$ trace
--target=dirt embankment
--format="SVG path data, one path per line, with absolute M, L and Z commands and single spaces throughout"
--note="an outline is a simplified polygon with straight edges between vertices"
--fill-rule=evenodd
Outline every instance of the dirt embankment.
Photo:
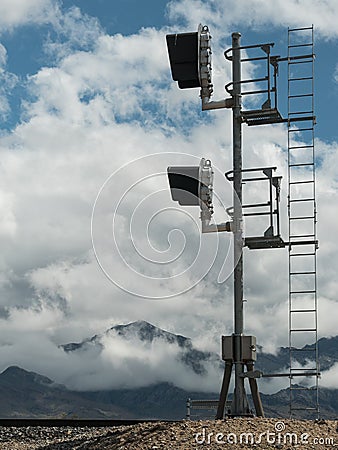
M 0 428 L 0 450 L 31 450 L 35 449 L 54 450 L 76 450 L 80 449 L 95 450 L 157 450 L 228 449 L 234 450 L 257 449 L 270 449 L 329 450 L 338 449 L 338 422 L 330 420 L 308 421 L 304 420 L 274 419 L 243 419 L 237 418 L 220 421 L 194 421 L 146 423 L 130 426 L 99 428 L 64 428 L 38 427 L 16 428 Z

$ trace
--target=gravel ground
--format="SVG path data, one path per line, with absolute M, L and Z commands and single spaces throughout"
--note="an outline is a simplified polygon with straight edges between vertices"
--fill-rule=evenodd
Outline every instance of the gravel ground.
M 76 450 L 80 449 L 101 450 L 107 449 L 112 450 L 166 450 L 219 449 L 223 448 L 236 450 L 255 449 L 278 449 L 289 450 L 294 448 L 308 450 L 314 449 L 321 450 L 332 450 L 338 448 L 338 422 L 325 420 L 311 421 L 267 419 L 241 419 L 237 418 L 220 421 L 185 421 L 173 423 L 159 422 L 117 427 L 94 428 L 50 427 L 28 427 L 24 428 L 0 427 L 0 450 L 44 450 Z

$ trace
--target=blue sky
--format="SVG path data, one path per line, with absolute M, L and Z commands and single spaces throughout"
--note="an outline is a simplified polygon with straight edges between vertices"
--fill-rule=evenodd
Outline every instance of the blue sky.
M 316 47 L 316 97 L 318 174 L 320 325 L 320 336 L 336 335 L 337 287 L 336 268 L 338 264 L 337 225 L 338 178 L 337 163 L 338 139 L 336 108 L 338 97 L 338 33 L 335 25 L 338 9 L 335 0 L 228 1 L 225 12 L 223 0 L 156 0 L 146 2 L 99 0 L 3 0 L 0 6 L 0 112 L 1 118 L 0 159 L 0 262 L 1 326 L 4 345 L 0 347 L 1 370 L 11 363 L 43 373 L 58 381 L 87 388 L 111 387 L 111 370 L 115 371 L 115 388 L 123 381 L 125 370 L 139 370 L 152 381 L 175 381 L 191 379 L 181 366 L 175 375 L 170 368 L 173 362 L 160 346 L 151 350 L 156 354 L 147 369 L 144 348 L 139 348 L 141 356 L 136 362 L 129 347 L 117 354 L 114 341 L 106 342 L 106 351 L 70 361 L 57 345 L 82 340 L 117 324 L 142 319 L 173 332 L 190 336 L 198 348 L 219 351 L 219 334 L 232 332 L 231 240 L 229 236 L 200 236 L 198 210 L 178 207 L 171 200 L 166 177 L 167 165 L 198 164 L 201 157 L 211 158 L 215 168 L 216 220 L 226 221 L 225 209 L 231 202 L 231 188 L 225 183 L 223 174 L 232 168 L 231 112 L 227 110 L 201 113 L 199 90 L 179 90 L 171 78 L 165 39 L 166 33 L 195 31 L 200 22 L 209 26 L 212 35 L 214 100 L 225 98 L 224 86 L 231 78 L 231 65 L 223 59 L 223 51 L 231 45 L 231 32 L 241 31 L 243 45 L 275 41 L 274 53 L 286 57 L 287 27 L 315 25 Z M 287 343 L 287 252 L 282 250 L 267 252 L 246 252 L 245 284 L 247 303 L 248 329 L 269 352 Z M 282 229 L 286 224 L 286 126 L 243 127 L 245 167 L 276 166 L 283 177 L 282 204 Z M 212 367 L 206 380 L 194 379 L 195 388 L 218 389 L 219 373 Z M 280 68 L 280 111 L 285 114 L 285 68 Z M 323 378 L 327 386 L 336 385 L 336 367 Z M 256 66 L 247 66 L 243 72 L 247 78 L 258 72 Z
M 11 112 L 2 123 L 2 128 L 9 129 L 15 125 L 20 119 L 20 103 L 25 94 L 25 83 L 27 75 L 32 75 L 45 65 L 53 65 L 54 60 L 46 55 L 45 47 L 46 41 L 54 41 L 61 42 L 67 40 L 67 36 L 64 35 L 51 24 L 42 24 L 38 26 L 34 25 L 24 25 L 24 26 L 6 31 L 2 35 L 2 42 L 8 53 L 7 70 L 19 77 L 18 83 L 11 91 L 9 98 L 11 105 Z M 172 25 L 168 12 L 168 0 L 149 1 L 141 6 L 139 2 L 132 0 L 117 2 L 109 2 L 102 0 L 95 2 L 88 0 L 63 0 L 60 4 L 60 8 L 64 13 L 76 7 L 84 14 L 94 19 L 104 32 L 111 34 L 117 34 L 128 35 L 138 33 L 141 28 L 153 27 L 159 29 Z M 329 38 L 322 39 L 317 34 L 315 51 L 317 56 L 316 73 L 316 111 L 318 118 L 317 135 L 329 142 L 338 139 L 337 129 L 335 125 L 334 102 L 338 100 L 338 91 L 337 82 L 334 77 L 336 65 L 334 55 L 336 47 L 335 39 Z M 233 29 L 240 30 L 243 36 L 243 45 L 268 41 L 275 42 L 275 53 L 286 57 L 287 49 L 287 26 L 280 25 L 274 28 L 267 34 L 263 27 L 249 27 L 244 23 L 239 27 Z M 73 49 L 90 49 L 90 43 L 78 41 Z M 281 79 L 280 102 L 283 105 L 283 94 L 286 90 Z

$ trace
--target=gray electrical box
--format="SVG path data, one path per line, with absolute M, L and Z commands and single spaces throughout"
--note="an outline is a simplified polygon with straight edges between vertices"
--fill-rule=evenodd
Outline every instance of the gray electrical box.
M 256 361 L 256 337 L 254 336 L 242 336 L 242 357 L 243 361 Z
M 256 361 L 256 336 L 241 336 L 242 360 L 243 362 L 250 361 Z M 233 361 L 234 359 L 233 350 L 234 346 L 233 344 L 234 336 L 222 336 L 222 359 L 225 361 Z
M 233 336 L 222 336 L 222 359 L 225 361 L 233 361 Z

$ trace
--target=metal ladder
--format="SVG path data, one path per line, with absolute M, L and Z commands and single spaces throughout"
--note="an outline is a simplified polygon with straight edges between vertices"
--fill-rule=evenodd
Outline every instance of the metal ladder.
M 316 232 L 315 152 L 314 129 L 315 122 L 314 107 L 314 32 L 313 27 L 288 29 L 288 208 L 289 242 L 289 351 L 290 377 L 290 395 L 289 412 L 291 417 L 313 418 L 319 416 L 318 387 L 319 370 L 318 353 L 317 283 L 317 259 L 316 254 L 318 247 Z M 298 379 L 297 374 L 308 372 L 308 377 Z

